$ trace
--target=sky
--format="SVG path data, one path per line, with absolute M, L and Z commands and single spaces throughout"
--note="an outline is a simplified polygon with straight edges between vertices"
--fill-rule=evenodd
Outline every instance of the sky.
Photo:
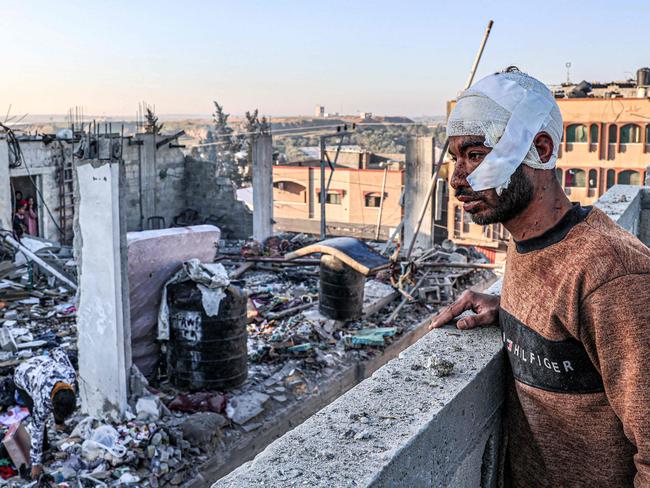
M 313 114 L 315 104 L 323 104 L 328 112 L 354 113 L 365 111 L 380 114 L 416 116 L 445 114 L 446 101 L 455 97 L 464 84 L 489 19 L 495 23 L 476 77 L 514 65 L 549 84 L 566 80 L 565 62 L 571 62 L 571 81 L 633 78 L 637 68 L 650 65 L 647 28 L 650 23 L 650 11 L 646 1 L 611 2 L 517 1 L 356 0 L 352 1 L 157 0 L 68 0 L 61 2 L 35 0 L 1 1 L 0 28 L 4 42 L 0 83 L 0 112 L 6 112 L 11 103 L 11 114 L 62 114 L 73 106 L 83 106 L 86 113 L 102 116 L 134 115 L 140 100 L 156 106 L 158 114 L 210 114 L 214 99 L 235 115 L 257 108 L 269 116 Z

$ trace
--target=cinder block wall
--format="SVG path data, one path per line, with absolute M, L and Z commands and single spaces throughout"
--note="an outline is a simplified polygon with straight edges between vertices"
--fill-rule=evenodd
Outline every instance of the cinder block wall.
M 167 227 L 171 226 L 175 217 L 187 208 L 198 210 L 201 219 L 206 219 L 212 215 L 217 217 L 218 224 L 226 238 L 248 238 L 252 233 L 252 214 L 243 203 L 237 200 L 234 188 L 229 178 L 216 175 L 216 163 L 185 157 L 180 148 L 171 148 L 166 144 L 158 148 L 152 134 L 137 134 L 130 143 L 125 143 L 123 153 L 126 176 L 127 227 L 129 231 L 145 230 L 149 228 L 148 218 L 154 216 L 163 216 Z
M 148 230 L 148 217 L 163 216 L 166 228 L 172 226 L 174 218 L 188 207 L 199 211 L 202 220 L 214 215 L 224 237 L 245 239 L 252 235 L 252 214 L 244 204 L 236 199 L 235 190 L 229 178 L 216 175 L 216 163 L 186 158 L 182 150 L 165 144 L 157 149 L 155 136 L 148 134 L 138 134 L 129 140 L 124 140 L 122 156 L 124 162 L 125 184 L 126 223 L 128 231 Z M 44 238 L 56 241 L 61 237 L 57 227 L 60 223 L 60 168 L 64 157 L 67 162 L 72 159 L 72 147 L 69 142 L 56 140 L 46 144 L 42 140 L 20 141 L 26 165 L 9 170 L 9 177 L 25 177 L 31 174 L 36 184 L 40 186 L 45 204 L 52 214 L 54 221 L 46 211 L 45 206 L 40 205 L 39 218 L 42 223 Z M 11 202 L 12 197 L 9 182 L 5 181 L 3 189 L 3 199 Z M 6 143 L 2 140 L 4 149 L 1 164 L 8 166 Z M 5 210 L 6 227 L 11 225 L 10 211 Z M 164 136 L 156 136 L 159 140 Z
M 147 218 L 154 216 L 160 216 L 164 218 L 166 227 L 171 226 L 174 217 L 184 210 L 185 206 L 184 182 L 185 174 L 185 164 L 184 155 L 180 148 L 170 148 L 168 143 L 156 149 L 156 141 L 153 135 L 147 134 L 138 134 L 129 142 L 125 142 L 123 152 L 126 176 L 127 227 L 129 231 L 144 230 L 148 228 Z M 151 198 L 146 197 L 148 192 Z M 164 136 L 156 136 L 160 139 Z
M 234 239 L 248 239 L 252 234 L 252 212 L 246 207 L 244 203 L 237 200 L 234 186 L 229 178 L 216 175 L 217 164 L 213 161 L 197 160 L 187 156 L 185 163 L 185 205 L 196 210 L 204 217 L 215 216 L 219 219 L 216 224 L 221 229 L 223 238 Z

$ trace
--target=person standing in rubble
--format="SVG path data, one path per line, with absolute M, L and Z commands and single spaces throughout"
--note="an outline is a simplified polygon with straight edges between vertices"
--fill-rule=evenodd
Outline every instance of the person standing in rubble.
M 32 236 L 38 236 L 38 218 L 37 209 L 34 197 L 29 197 L 27 201 L 27 209 L 26 213 L 27 225 L 27 233 Z
M 24 199 L 22 191 L 18 190 L 16 190 L 14 194 L 14 208 L 16 209 L 23 203 Z
M 62 430 L 66 419 L 73 413 L 76 407 L 76 395 L 75 391 L 76 373 L 63 349 L 53 349 L 49 356 L 44 355 L 32 358 L 24 362 L 15 369 L 14 379 L 18 399 L 29 409 L 32 420 L 30 457 L 31 465 L 31 475 L 34 480 L 43 472 L 43 451 L 48 448 L 47 429 L 47 423 L 49 416 L 53 414 L 56 430 Z
M 552 93 L 539 81 L 512 68 L 487 77 L 460 95 L 448 119 L 449 153 L 456 164 L 450 182 L 464 209 L 478 225 L 501 223 L 511 232 L 501 297 L 467 291 L 434 319 L 431 328 L 442 326 L 468 309 L 477 314 L 459 318 L 457 328 L 467 329 L 499 322 L 511 372 L 506 403 L 507 453 L 505 463 L 506 487 L 650 486 L 650 334 L 650 250 L 598 209 L 569 202 L 554 172 L 563 131 L 563 120 Z
M 20 204 L 17 209 L 14 215 L 13 222 L 13 232 L 16 239 L 20 241 L 23 236 L 27 230 L 26 205 Z

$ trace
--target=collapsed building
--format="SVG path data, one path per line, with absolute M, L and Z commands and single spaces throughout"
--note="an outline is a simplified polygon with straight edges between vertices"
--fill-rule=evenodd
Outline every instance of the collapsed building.
M 207 223 L 217 224 L 228 238 L 245 238 L 252 234 L 252 213 L 237 198 L 229 177 L 218 175 L 216 162 L 194 159 L 183 152 L 184 146 L 177 142 L 182 133 L 170 135 L 138 133 L 129 137 L 104 133 L 100 140 L 120 140 L 116 150 L 125 170 L 124 197 L 126 201 L 126 231 L 135 231 Z M 73 236 L 74 208 L 74 161 L 73 146 L 77 151 L 82 138 L 78 132 L 73 139 L 71 130 L 64 130 L 55 135 L 18 136 L 13 144 L 9 138 L 0 139 L 0 181 L 9 182 L 0 186 L 0 220 L 4 228 L 11 228 L 12 212 L 15 208 L 14 195 L 18 190 L 25 196 L 37 197 L 39 236 L 47 240 L 71 244 Z M 105 159 L 109 154 L 97 154 Z
M 257 138 L 252 149 L 255 210 L 253 215 L 234 199 L 227 177 L 216 175 L 213 164 L 183 157 L 174 135 L 122 137 L 111 133 L 102 135 L 79 134 L 67 141 L 20 141 L 23 169 L 7 155 L 2 168 L 20 185 L 20 170 L 42 184 L 52 184 L 47 165 L 32 164 L 22 146 L 32 143 L 45 155 L 57 145 L 72 157 L 72 239 L 68 247 L 52 234 L 46 239 L 26 236 L 19 242 L 3 230 L 0 266 L 0 378 L 1 432 L 30 421 L 25 408 L 15 404 L 10 383 L 14 368 L 24 360 L 61 346 L 79 371 L 80 407 L 64 434 L 49 430 L 54 446 L 45 465 L 58 484 L 76 480 L 79 485 L 206 486 L 221 478 L 220 486 L 276 485 L 285 483 L 364 480 L 370 484 L 415 483 L 494 486 L 498 460 L 503 368 L 498 331 L 489 329 L 460 334 L 445 328 L 424 337 L 432 315 L 466 288 L 482 289 L 495 280 L 492 263 L 471 248 L 458 248 L 452 243 L 432 244 L 434 215 L 425 212 L 420 234 L 416 229 L 434 159 L 432 138 L 418 138 L 409 143 L 417 157 L 405 169 L 406 202 L 402 240 L 415 239 L 419 249 L 408 260 L 387 243 L 365 243 L 351 238 L 321 241 L 303 234 L 274 234 L 271 137 Z M 618 223 L 648 243 L 648 193 L 644 189 L 616 186 L 599 203 Z M 9 484 L 22 485 L 17 469 L 21 460 L 0 452 Z M 169 158 L 158 155 L 146 171 L 146 145 L 158 139 Z M 369 460 L 343 469 L 337 452 Z M 435 452 L 434 459 L 451 459 L 448 463 L 435 463 L 421 452 Z M 261 452 L 255 463 L 241 465 Z M 13 154 L 4 140 L 5 155 Z M 413 470 L 413 459 L 424 463 Z
M 484 257 L 470 250 L 433 247 L 433 218 L 430 214 L 418 237 L 413 224 L 404 223 L 404 232 L 419 238 L 421 252 L 413 262 L 383 257 L 394 250 L 383 245 L 372 248 L 354 239 L 328 244 L 302 234 L 273 234 L 272 137 L 260 135 L 252 146 L 255 214 L 235 199 L 229 179 L 216 173 L 215 164 L 183 156 L 178 135 L 142 134 L 126 137 L 108 131 L 0 140 L 0 167 L 12 185 L 2 185 L 2 227 L 7 230 L 16 188 L 27 194 L 38 185 L 40 237 L 26 236 L 19 242 L 3 230 L 0 302 L 3 327 L 2 375 L 7 379 L 20 361 L 62 346 L 78 369 L 81 406 L 67 434 L 50 433 L 56 442 L 48 468 L 59 481 L 77 479 L 79 483 L 206 486 L 260 452 L 265 446 L 350 389 L 424 335 L 430 315 L 469 286 L 482 287 L 495 279 Z M 227 320 L 216 312 L 217 330 L 230 326 L 240 342 L 211 337 L 197 316 L 207 320 L 205 302 L 200 298 L 207 286 L 216 288 L 209 296 L 223 295 L 220 303 L 234 314 Z M 433 139 L 423 138 L 412 142 L 426 148 L 415 165 L 424 173 L 433 169 Z M 419 181 L 411 181 L 412 191 L 406 212 L 417 213 L 425 192 L 417 200 Z M 26 414 L 6 396 L 7 425 Z M 92 449 L 96 434 L 108 430 L 111 445 Z M 324 280 L 341 293 L 338 299 L 324 298 Z M 169 307 L 168 329 L 160 326 L 161 303 Z M 219 350 L 227 350 L 239 360 L 219 363 Z M 178 273 L 191 283 L 189 288 L 169 282 Z

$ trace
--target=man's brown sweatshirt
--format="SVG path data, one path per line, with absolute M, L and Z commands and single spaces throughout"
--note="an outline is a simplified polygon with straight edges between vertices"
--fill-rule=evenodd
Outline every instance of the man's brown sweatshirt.
M 501 299 L 500 325 L 514 380 L 510 388 L 507 405 L 508 447 L 507 477 L 513 487 L 650 487 L 650 250 L 637 239 L 620 228 L 600 210 L 576 204 L 555 227 L 538 237 L 510 244 Z

